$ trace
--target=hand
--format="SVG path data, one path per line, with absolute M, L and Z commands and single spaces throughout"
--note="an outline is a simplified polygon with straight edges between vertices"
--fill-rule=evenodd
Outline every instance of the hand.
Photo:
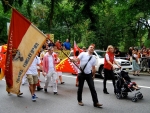
M 113 65 L 112 69 L 115 70 L 115 66 Z
M 95 75 L 91 78 L 94 80 L 95 76 Z
M 70 62 L 74 62 L 74 60 L 72 59 L 70 59 Z
M 122 68 L 120 67 L 122 66 L 118 65 L 119 68 Z
M 46 74 L 45 71 L 44 73 L 43 71 L 42 73 L 45 78 Z

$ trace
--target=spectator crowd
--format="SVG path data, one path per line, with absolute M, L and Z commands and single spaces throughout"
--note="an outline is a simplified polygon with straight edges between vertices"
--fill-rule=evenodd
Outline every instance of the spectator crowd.
M 144 72 L 148 71 L 146 72 L 150 73 L 150 48 L 146 48 L 144 45 L 141 49 L 139 49 L 136 47 L 129 47 L 129 50 L 128 51 L 124 56 L 122 52 L 120 52 L 118 48 L 115 48 L 115 57 L 118 58 L 116 57 L 122 58 L 128 60 L 132 63 L 133 63 L 133 59 L 134 61 L 136 55 L 137 59 L 136 57 L 136 63 L 139 65 L 140 71 L 144 71 Z

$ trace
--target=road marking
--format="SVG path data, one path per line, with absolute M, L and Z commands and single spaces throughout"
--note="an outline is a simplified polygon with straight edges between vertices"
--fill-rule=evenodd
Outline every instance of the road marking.
M 61 75 L 65 77 L 76 78 L 76 76 L 63 75 Z M 150 89 L 150 87 L 148 86 L 140 86 L 140 85 L 138 86 L 142 88 L 146 88 Z M 96 79 L 93 81 L 100 82 L 101 82 L 102 84 L 103 80 L 98 80 Z M 107 83 L 113 83 L 111 81 L 107 81 Z
M 63 75 L 61 76 L 72 78 L 76 78 L 76 76 Z M 139 87 L 144 88 L 150 89 L 150 87 L 148 86 L 140 86 L 139 84 Z M 98 79 L 94 80 L 94 81 L 99 82 L 101 82 L 102 84 L 103 80 L 96 80 Z M 107 83 L 113 83 L 111 81 L 107 81 Z M 5 81 L 5 79 L 1 79 L 4 81 Z

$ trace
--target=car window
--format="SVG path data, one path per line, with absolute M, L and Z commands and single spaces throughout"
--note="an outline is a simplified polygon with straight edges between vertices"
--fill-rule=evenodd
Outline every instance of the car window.
M 99 58 L 104 58 L 106 53 L 107 52 L 101 51 L 96 51 L 97 55 L 98 53 Z

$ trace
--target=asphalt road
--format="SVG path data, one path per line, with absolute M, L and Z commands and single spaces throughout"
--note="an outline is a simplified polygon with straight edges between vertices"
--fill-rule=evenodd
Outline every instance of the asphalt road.
M 30 93 L 28 88 L 28 84 L 21 86 L 21 91 L 24 93 L 22 97 L 16 97 L 18 96 L 12 94 L 10 95 L 9 96 L 5 90 L 5 82 L 4 80 L 0 81 L 0 109 L 0 113 L 150 113 L 150 76 L 142 75 L 144 76 L 130 76 L 132 81 L 135 81 L 141 88 L 140 92 L 141 91 L 144 97 L 142 100 L 138 100 L 137 102 L 132 102 L 131 99 L 132 98 L 134 93 L 129 93 L 128 97 L 125 99 L 117 99 L 113 92 L 113 87 L 111 81 L 108 81 L 107 86 L 108 92 L 111 93 L 107 95 L 102 93 L 103 87 L 102 79 L 96 78 L 95 81 L 95 85 L 97 92 L 99 100 L 99 102 L 103 104 L 103 108 L 97 108 L 93 107 L 93 104 L 90 92 L 86 82 L 85 82 L 84 86 L 83 97 L 84 106 L 79 106 L 77 103 L 77 98 L 76 100 L 77 92 L 77 87 L 75 87 L 75 79 L 76 77 L 70 74 L 63 74 L 63 81 L 65 81 L 65 84 L 63 85 L 58 84 L 58 95 L 53 95 L 52 89 L 50 86 L 48 89 L 48 94 L 43 91 L 36 91 L 36 96 L 37 94 L 38 98 L 36 102 L 32 102 Z M 41 81 L 41 86 L 44 86 L 44 77 L 41 77 L 42 83 Z

